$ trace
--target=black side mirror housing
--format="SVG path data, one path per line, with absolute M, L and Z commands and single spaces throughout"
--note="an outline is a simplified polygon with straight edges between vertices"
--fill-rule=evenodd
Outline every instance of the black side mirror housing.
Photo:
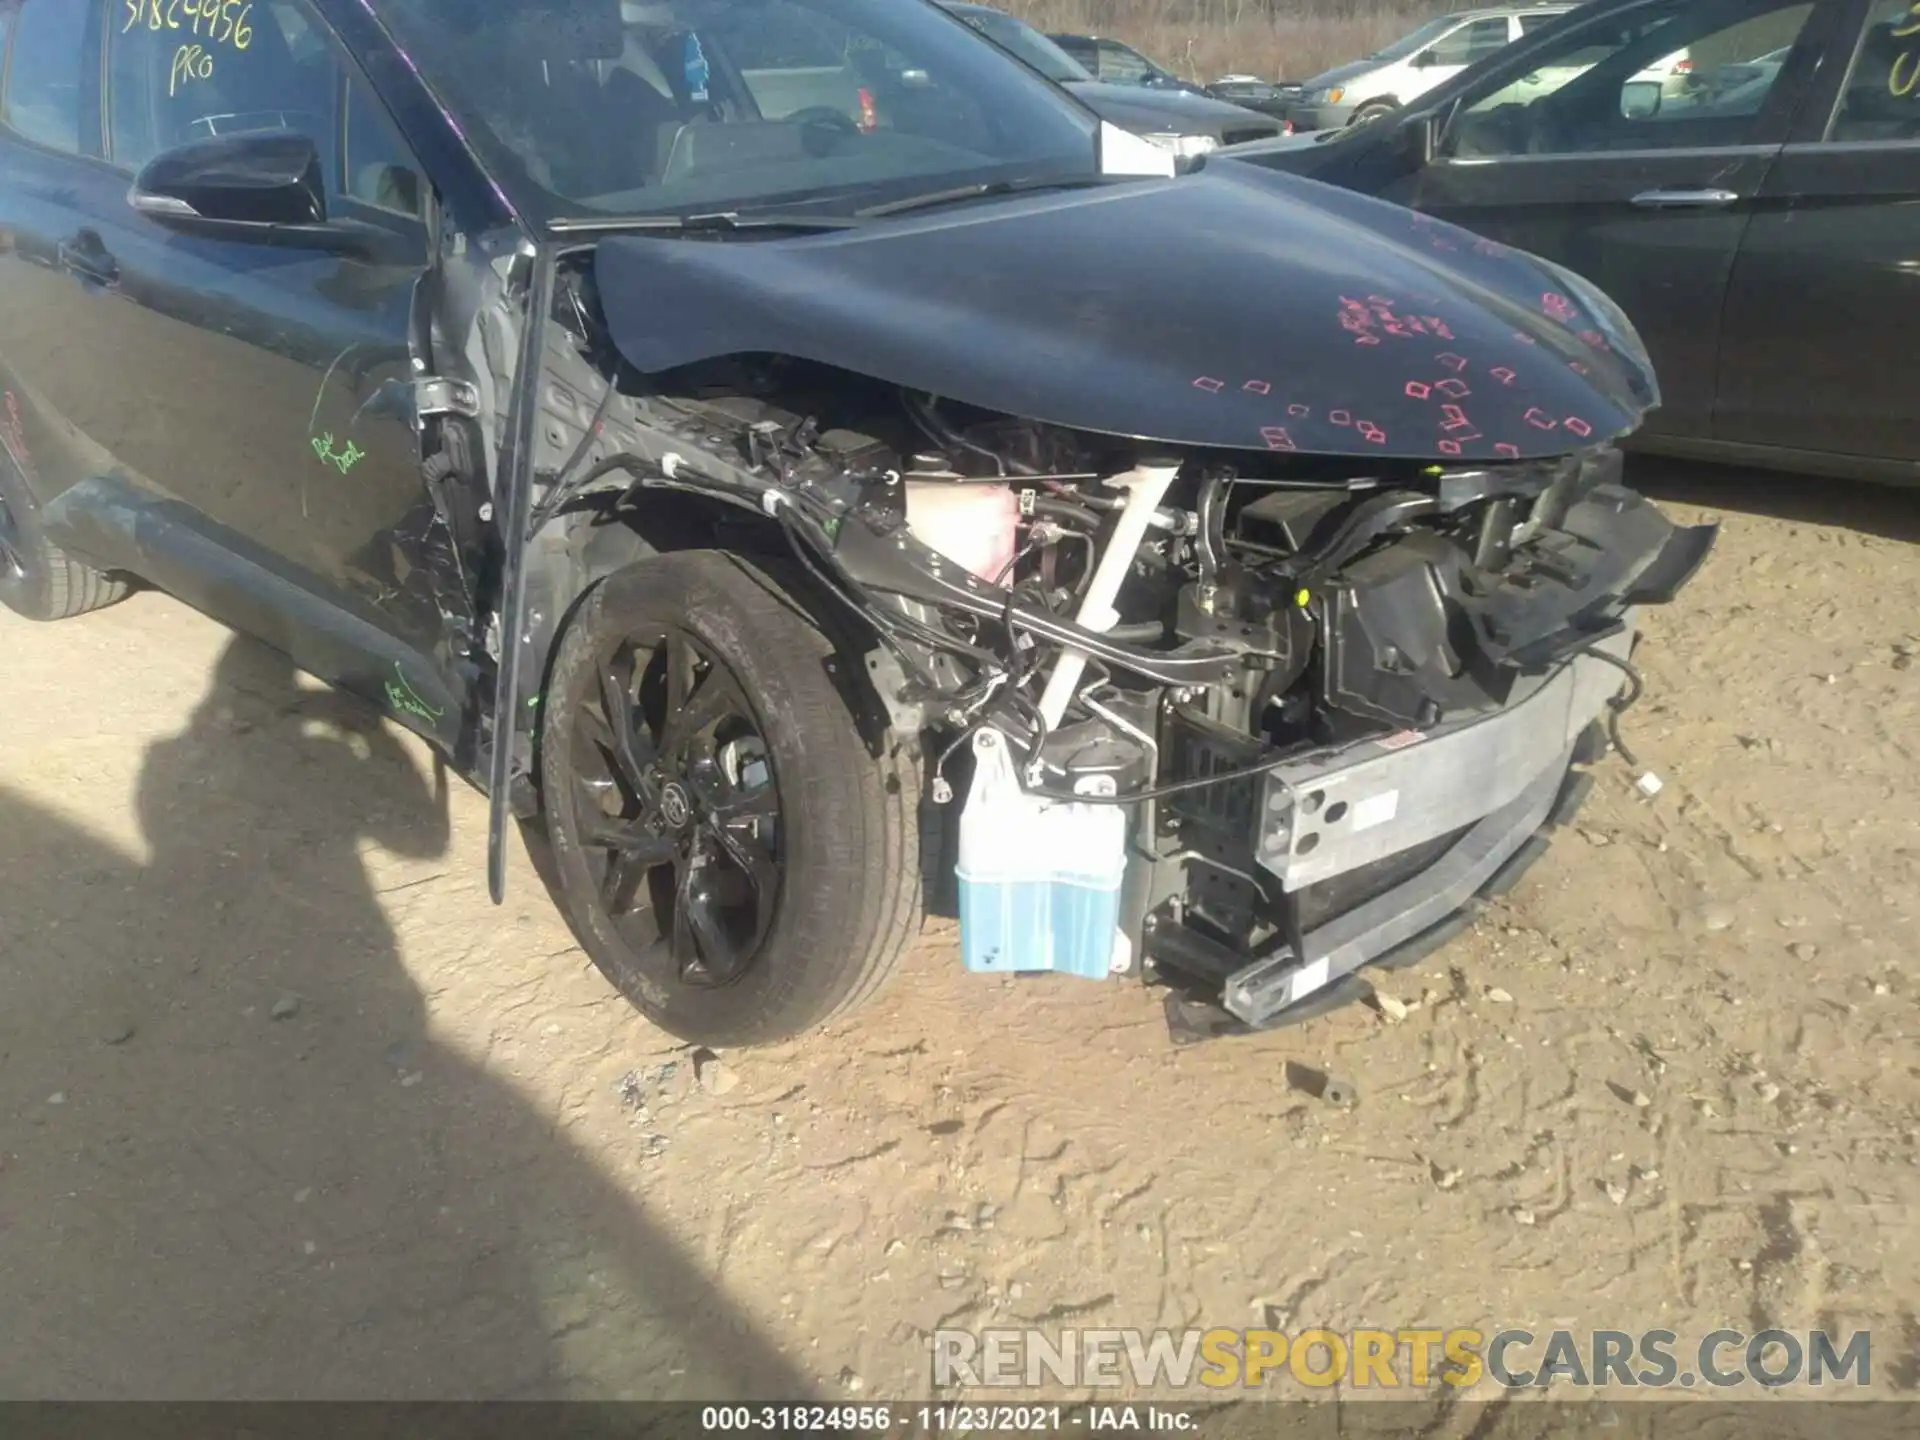
M 1438 152 L 1445 122 L 1443 113 L 1427 112 L 1409 116 L 1399 122 L 1389 142 L 1409 170 L 1423 168 L 1432 162 Z
M 1412 58 L 1410 63 L 1413 68 L 1428 68 L 1436 63 L 1436 58 L 1433 50 L 1426 50 L 1420 52 Z
M 328 223 L 325 186 L 317 147 L 308 136 L 290 132 L 278 131 L 217 137 L 191 143 L 155 155 L 137 174 L 128 199 L 135 210 L 159 222 L 184 228 L 323 227 Z
M 132 208 L 157 223 L 180 232 L 229 241 L 316 250 L 381 259 L 393 248 L 394 236 L 375 227 L 329 220 L 325 178 L 317 147 L 309 137 L 294 132 L 274 131 L 222 136 L 183 145 L 156 155 L 139 171 L 127 196 Z

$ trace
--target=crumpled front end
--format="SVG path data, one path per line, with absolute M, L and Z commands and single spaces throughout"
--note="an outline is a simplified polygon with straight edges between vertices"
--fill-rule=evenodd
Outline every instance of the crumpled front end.
M 1671 600 L 1708 554 L 1712 527 L 1678 528 L 1622 482 L 1617 448 L 1658 394 L 1637 337 L 1604 295 L 1554 267 L 1371 201 L 1238 168 L 1207 179 L 991 205 L 884 230 L 754 243 L 609 239 L 562 271 L 555 313 L 579 325 L 549 362 L 535 515 L 567 520 L 581 556 L 614 521 L 780 552 L 798 566 L 825 628 L 859 637 L 861 673 L 887 726 L 917 746 L 961 916 L 962 958 L 974 972 L 1136 977 L 1168 986 L 1178 1035 L 1274 1026 L 1353 990 L 1346 976 L 1438 944 L 1475 896 L 1506 884 L 1541 850 L 1541 832 L 1576 803 L 1596 727 L 1637 683 L 1628 655 L 1637 610 Z
M 1354 990 L 1346 978 L 1364 965 L 1409 963 L 1450 937 L 1477 896 L 1504 889 L 1546 849 L 1546 832 L 1577 809 L 1588 782 L 1574 762 L 1598 755 L 1625 682 L 1640 684 L 1629 659 L 1638 607 L 1669 602 L 1702 563 L 1714 540 L 1713 527 L 1677 527 L 1621 482 L 1619 453 L 1604 449 L 1528 474 L 1442 473 L 1430 489 L 1389 490 L 1340 504 L 1304 491 L 1269 494 L 1238 510 L 1227 546 L 1302 542 L 1291 556 L 1226 568 L 1206 607 L 1228 627 L 1249 623 L 1285 589 L 1292 635 L 1311 653 L 1305 667 L 1325 738 L 1264 766 L 1248 712 L 1210 692 L 1174 696 L 1161 713 L 1159 786 L 1172 790 L 1153 817 L 1139 899 L 1143 953 L 1159 977 L 1201 1004 L 1202 1025 L 1272 1026 Z

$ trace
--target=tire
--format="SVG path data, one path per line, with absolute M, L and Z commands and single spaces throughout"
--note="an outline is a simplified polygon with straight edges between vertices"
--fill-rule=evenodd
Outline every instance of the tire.
M 834 648 L 767 571 L 714 551 L 681 551 L 644 561 L 604 580 L 580 603 L 562 638 L 543 702 L 539 765 L 543 803 L 560 903 L 577 938 L 595 964 L 643 1014 L 666 1031 L 696 1044 L 745 1046 L 786 1040 L 835 1018 L 875 993 L 918 931 L 921 901 L 917 766 L 883 734 L 877 758 L 841 685 L 862 668 L 836 660 Z M 615 730 L 615 710 L 640 722 Z M 670 667 L 685 678 L 670 690 Z
M 123 578 L 105 574 L 69 557 L 46 538 L 39 521 L 38 508 L 9 452 L 0 444 L 0 604 L 31 620 L 50 621 L 73 617 L 103 607 L 122 598 L 131 588 Z
M 1366 124 L 1370 124 L 1391 113 L 1398 107 L 1389 102 L 1372 102 L 1361 107 L 1348 119 L 1348 128 L 1356 129 Z

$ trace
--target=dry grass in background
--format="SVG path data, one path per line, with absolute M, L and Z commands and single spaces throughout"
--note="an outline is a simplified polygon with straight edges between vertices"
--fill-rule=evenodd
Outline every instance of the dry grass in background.
M 1045 32 L 1111 36 L 1132 45 L 1183 77 L 1205 83 L 1229 73 L 1248 73 L 1268 79 L 1303 80 L 1378 48 L 1437 13 L 1468 6 L 1417 0 L 987 0 L 1018 14 Z

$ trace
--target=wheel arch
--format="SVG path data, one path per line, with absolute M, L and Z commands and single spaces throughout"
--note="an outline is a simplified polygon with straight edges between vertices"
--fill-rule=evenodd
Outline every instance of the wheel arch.
M 626 569 L 681 550 L 713 550 L 731 559 L 743 572 L 825 636 L 840 662 L 833 675 L 871 753 L 878 757 L 892 744 L 917 741 L 917 736 L 890 735 L 893 720 L 866 659 L 880 642 L 874 628 L 829 592 L 794 555 L 781 528 L 773 520 L 712 497 L 684 492 L 646 491 L 637 505 L 626 501 L 626 492 L 606 491 L 589 494 L 537 535 L 528 552 L 529 628 L 533 646 L 530 671 L 539 681 L 522 689 L 529 699 L 517 708 L 519 723 L 515 743 L 528 746 L 530 776 L 539 774 L 540 721 L 551 676 L 567 626 L 596 586 Z M 514 798 L 514 811 L 524 819 L 540 813 L 537 786 Z

